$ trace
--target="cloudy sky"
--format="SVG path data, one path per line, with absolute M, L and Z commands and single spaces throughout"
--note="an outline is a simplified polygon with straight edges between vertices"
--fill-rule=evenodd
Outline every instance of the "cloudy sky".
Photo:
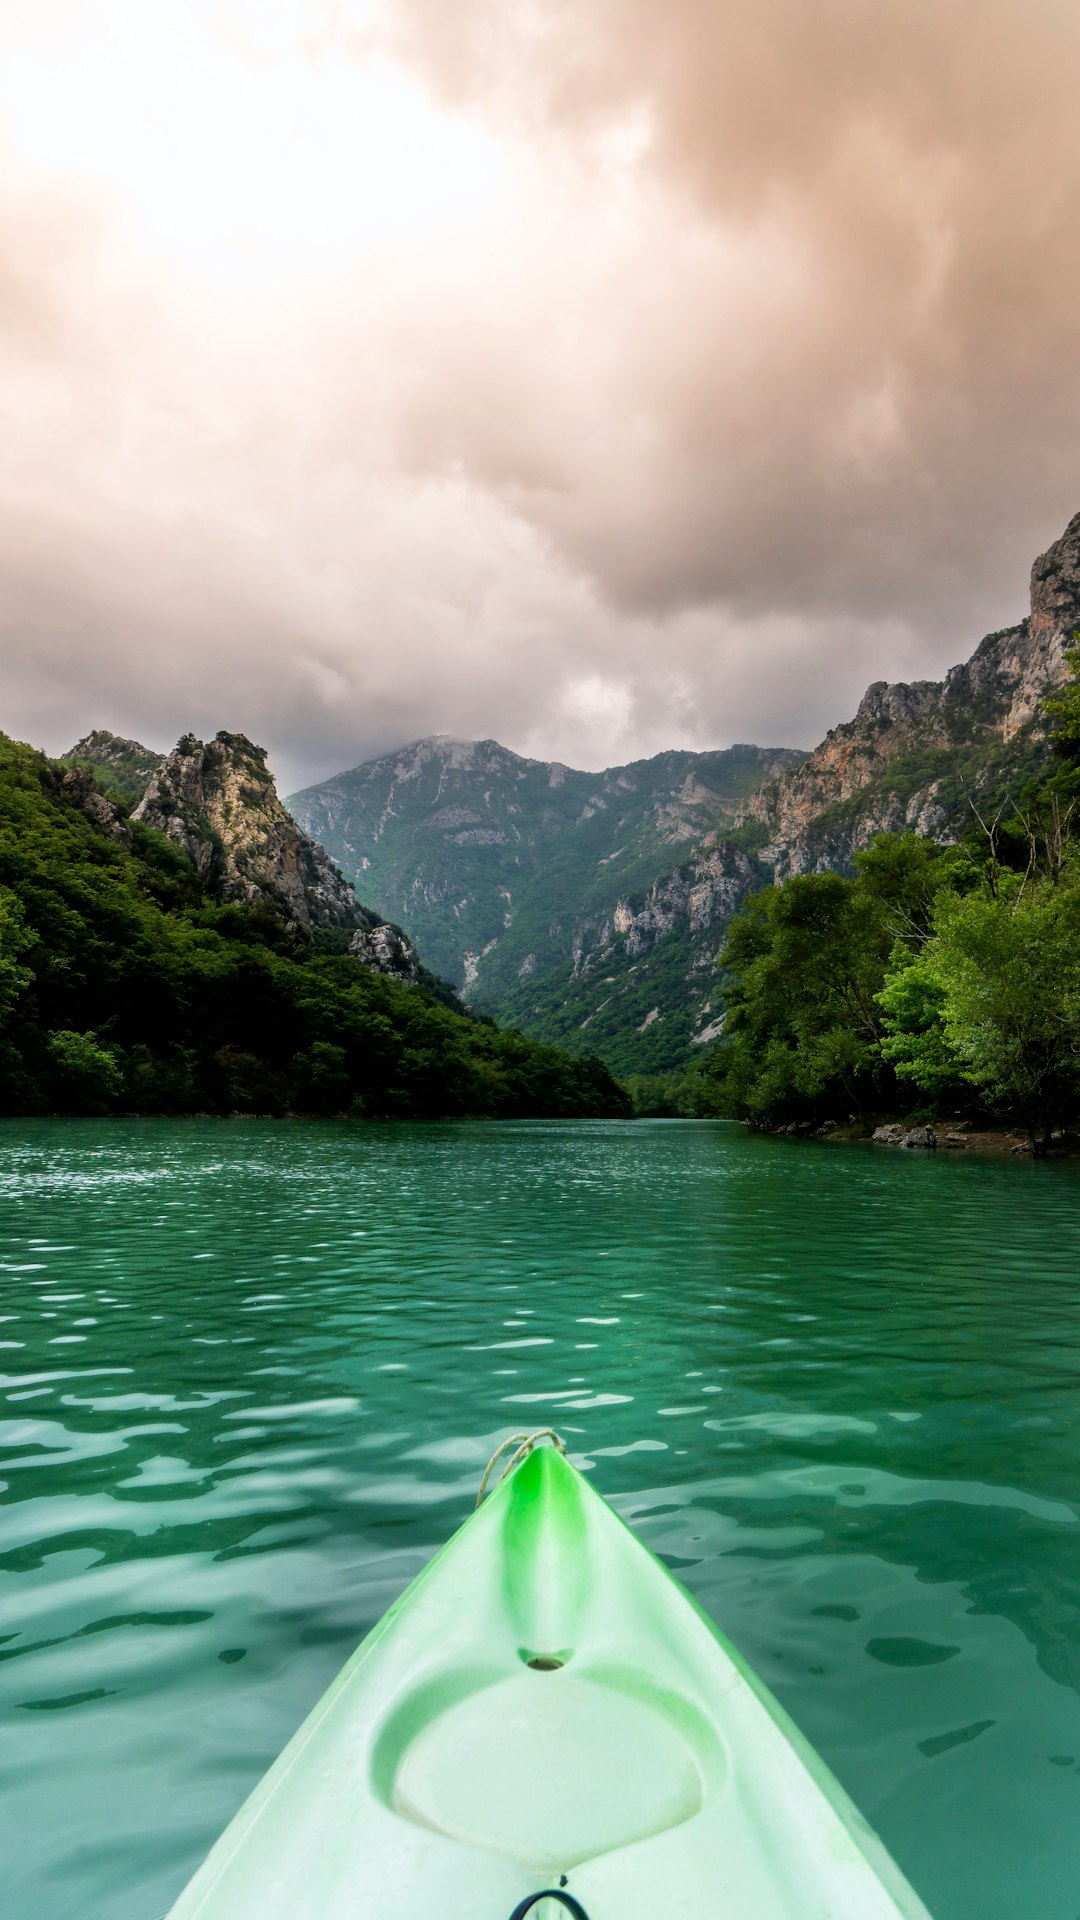
M 0 726 L 57 752 L 95 724 L 165 747 L 183 730 L 242 729 L 267 745 L 286 789 L 431 731 L 495 736 L 516 749 L 596 767 L 671 745 L 813 744 L 875 678 L 935 675 L 1025 609 L 1028 566 L 1080 506 L 1080 9 L 1068 0 L 344 0 L 4 0 L 0 25 Z

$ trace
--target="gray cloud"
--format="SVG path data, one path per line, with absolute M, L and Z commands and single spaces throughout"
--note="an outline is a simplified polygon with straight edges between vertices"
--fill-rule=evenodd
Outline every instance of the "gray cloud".
M 11 9 L 0 29 L 0 102 L 11 109 L 0 191 L 0 396 L 7 456 L 0 474 L 1 723 L 57 749 L 95 723 L 165 744 L 184 728 L 242 727 L 268 743 L 288 785 L 439 728 L 596 765 L 670 744 L 721 744 L 737 737 L 811 745 L 875 677 L 939 672 L 1024 606 L 1027 565 L 1080 504 L 1080 361 L 1075 353 L 1080 140 L 1072 105 L 1080 16 L 1059 0 L 979 0 L 964 8 L 870 0 L 764 0 L 752 10 L 701 0 L 529 0 L 265 1 L 141 9 L 136 0 L 52 0 Z
M 604 313 L 607 349 L 553 375 L 568 386 L 580 371 L 580 434 L 559 435 L 563 470 L 549 498 L 527 478 L 535 437 L 523 419 L 521 490 L 536 518 L 621 601 L 666 606 L 716 597 L 737 608 L 904 613 L 924 622 L 959 619 L 993 595 L 1017 601 L 1016 568 L 1072 505 L 1078 481 L 1075 221 L 1080 200 L 1080 143 L 1069 106 L 1080 53 L 1080 16 L 1063 4 L 978 4 L 955 10 L 912 0 L 885 10 L 871 0 L 770 0 L 750 10 L 691 0 L 666 8 L 635 0 L 516 7 L 474 0 L 471 35 L 450 34 L 437 0 L 408 0 L 406 44 L 454 98 L 527 113 L 537 136 L 595 157 L 605 126 L 638 114 L 650 137 L 641 161 L 637 260 Z M 501 477 L 485 438 L 483 398 L 459 388 L 443 397 L 454 410 L 448 440 L 491 482 Z M 544 21 L 540 60 L 528 59 L 522 18 Z M 482 350 L 473 363 L 481 383 L 493 378 Z

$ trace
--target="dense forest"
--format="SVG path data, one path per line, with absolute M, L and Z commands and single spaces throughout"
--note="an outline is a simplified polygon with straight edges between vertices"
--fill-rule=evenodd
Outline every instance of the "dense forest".
M 856 859 L 856 874 L 805 873 L 752 896 L 734 917 L 723 950 L 725 1031 L 709 1062 L 683 1075 L 629 1083 L 639 1110 L 723 1114 L 762 1128 L 859 1121 L 902 1112 L 910 1121 L 976 1114 L 1022 1125 L 1037 1155 L 1080 1114 L 1080 648 L 1079 643 L 1067 654 L 1072 678 L 1044 705 L 1053 724 L 1057 769 L 1018 793 L 971 800 L 971 829 L 958 844 L 946 846 L 912 835 L 882 835 Z
M 614 1115 L 627 1111 L 627 1099 L 602 1062 L 572 1058 L 468 1015 L 449 994 L 387 978 L 349 955 L 297 941 L 272 911 L 211 901 L 191 862 L 170 839 L 132 820 L 119 841 L 86 806 L 89 774 L 72 784 L 70 769 L 0 735 L 0 1111 L 7 1113 L 310 1113 L 376 1117 Z

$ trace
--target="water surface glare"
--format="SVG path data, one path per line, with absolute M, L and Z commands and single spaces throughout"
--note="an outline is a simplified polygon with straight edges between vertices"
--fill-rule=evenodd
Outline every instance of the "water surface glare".
M 750 1138 L 724 1123 L 342 1125 L 195 1121 L 5 1123 L 0 1130 L 0 1851 L 8 1920 L 155 1920 L 365 1631 L 467 1514 L 491 1448 L 512 1427 L 556 1425 L 597 1485 L 737 1642 L 879 1830 L 939 1920 L 1076 1920 L 1080 1912 L 1080 1186 L 1077 1169 Z

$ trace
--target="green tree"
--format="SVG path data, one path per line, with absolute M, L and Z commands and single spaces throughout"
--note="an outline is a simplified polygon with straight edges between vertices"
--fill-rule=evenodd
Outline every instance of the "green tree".
M 728 977 L 725 992 L 726 1026 L 715 1069 L 725 1110 L 759 1124 L 823 1116 L 836 1106 L 859 1109 L 876 1096 L 883 1015 L 877 1001 L 894 935 L 882 898 L 851 880 L 827 873 L 797 876 L 752 898 L 733 922 L 719 962 Z
M 305 1111 L 327 1114 L 339 1113 L 349 1107 L 351 1095 L 345 1048 L 323 1040 L 314 1040 L 308 1052 L 295 1055 L 290 1068 L 296 1103 Z
M 946 1026 L 946 994 L 932 960 L 921 952 L 913 956 L 899 945 L 893 956 L 893 967 L 877 999 L 884 1012 L 885 1033 L 881 1043 L 882 1056 L 891 1063 L 899 1080 L 909 1080 L 937 1104 L 950 1095 L 961 1096 L 965 1080 L 963 1064 L 948 1037 Z
M 4 1034 L 11 1014 L 19 997 L 32 978 L 31 969 L 22 962 L 34 943 L 35 936 L 26 926 L 24 913 L 19 899 L 9 888 L 0 886 L 0 1035 Z
M 881 996 L 896 1070 L 927 1086 L 950 1059 L 996 1110 L 1016 1116 L 1027 1129 L 1034 1153 L 1044 1155 L 1054 1128 L 1074 1115 L 1080 1102 L 1080 885 L 1000 875 L 996 894 L 944 895 L 936 908 L 933 935 L 916 965 L 895 975 Z
M 89 1115 L 107 1113 L 124 1087 L 123 1073 L 114 1055 L 99 1044 L 95 1033 L 60 1030 L 49 1035 L 47 1044 L 51 1070 L 49 1077 L 50 1090 L 56 1103 L 65 1111 Z
M 1070 673 L 1058 693 L 1046 698 L 1042 708 L 1055 724 L 1052 736 L 1055 751 L 1068 766 L 1075 767 L 1080 766 L 1080 629 L 1072 634 L 1073 645 L 1064 653 Z

